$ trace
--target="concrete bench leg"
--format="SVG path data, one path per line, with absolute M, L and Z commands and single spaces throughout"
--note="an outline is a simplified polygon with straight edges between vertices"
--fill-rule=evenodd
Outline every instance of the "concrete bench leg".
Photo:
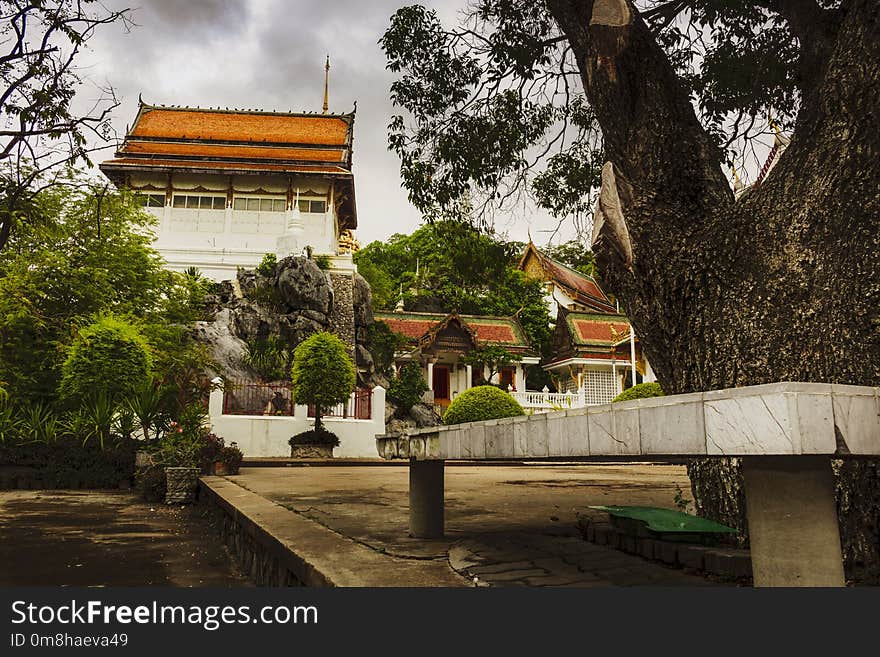
M 421 461 L 411 460 L 409 471 L 410 527 L 410 535 L 417 538 L 436 538 L 444 536 L 444 461 Z
M 832 470 L 828 456 L 795 456 L 749 457 L 742 459 L 754 584 L 763 587 L 833 587 L 845 585 Z

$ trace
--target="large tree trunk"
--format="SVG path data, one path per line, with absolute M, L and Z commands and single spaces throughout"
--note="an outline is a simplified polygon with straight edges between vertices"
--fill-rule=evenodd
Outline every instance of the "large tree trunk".
M 784 381 L 806 381 L 880 386 L 880 83 L 880 4 L 873 0 L 847 0 L 839 13 L 818 12 L 808 25 L 791 26 L 812 40 L 803 60 L 803 100 L 792 143 L 768 179 L 736 201 L 722 172 L 720 154 L 699 122 L 664 53 L 632 6 L 624 0 L 548 0 L 549 8 L 571 43 L 588 97 L 602 127 L 607 158 L 613 165 L 602 182 L 614 186 L 606 213 L 625 223 L 625 231 L 611 225 L 602 231 L 595 249 L 605 284 L 621 298 L 666 392 L 681 393 Z M 878 520 L 880 484 L 876 462 L 848 462 L 840 468 L 839 502 L 844 550 L 851 568 L 880 571 Z M 699 511 L 746 531 L 738 466 L 735 462 L 696 462 L 689 468 Z

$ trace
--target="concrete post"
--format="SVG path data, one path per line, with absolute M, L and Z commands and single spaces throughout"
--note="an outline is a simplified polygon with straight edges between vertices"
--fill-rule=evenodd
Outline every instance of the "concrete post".
M 747 457 L 742 459 L 754 585 L 762 587 L 839 587 L 845 584 L 832 470 L 828 456 L 799 455 L 789 456 Z
M 222 388 L 223 382 L 221 378 L 217 377 L 211 381 L 213 386 L 209 398 L 209 417 L 213 422 L 215 418 L 219 419 L 223 415 L 224 392 Z
M 429 391 L 433 391 L 433 375 L 434 363 L 429 361 L 427 365 L 427 382 Z
M 472 386 L 473 376 L 473 367 L 469 363 L 466 367 L 466 379 L 465 390 L 469 390 Z
M 445 511 L 444 498 L 444 461 L 419 461 L 412 459 L 410 463 L 409 472 L 410 522 L 410 535 L 415 538 L 438 538 L 444 536 L 444 515 Z

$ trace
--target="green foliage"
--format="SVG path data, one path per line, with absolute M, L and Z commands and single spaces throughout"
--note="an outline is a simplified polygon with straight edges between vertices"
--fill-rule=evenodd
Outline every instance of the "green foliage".
M 313 405 L 315 409 L 315 428 L 319 429 L 322 410 L 340 403 L 347 401 L 355 385 L 356 377 L 355 367 L 345 344 L 335 335 L 325 332 L 319 332 L 306 339 L 295 349 L 292 370 L 293 396 L 296 404 Z
M 664 396 L 664 392 L 658 383 L 642 383 L 627 389 L 622 392 L 611 401 L 613 402 L 622 402 L 637 399 Z
M 572 269 L 589 276 L 595 276 L 596 272 L 594 255 L 586 241 L 577 240 L 573 240 L 568 242 L 554 246 L 547 246 L 542 248 L 543 252 L 552 259 L 566 265 Z
M 411 311 L 448 312 L 477 315 L 517 316 L 533 348 L 542 353 L 550 341 L 549 318 L 543 298 L 542 282 L 530 278 L 516 268 L 525 246 L 483 233 L 468 223 L 460 221 L 444 221 L 425 225 L 409 236 L 396 234 L 384 242 L 373 242 L 354 255 L 361 273 L 374 289 L 385 290 L 380 296 L 374 296 L 374 307 L 390 309 L 396 305 L 402 289 L 406 309 Z
M 489 369 L 489 374 L 487 380 L 491 381 L 494 375 L 499 372 L 502 368 L 521 361 L 523 356 L 512 354 L 502 347 L 495 345 L 476 348 L 458 359 L 462 363 L 471 365 L 481 372 L 486 365 Z
M 298 434 L 290 438 L 288 442 L 291 447 L 301 445 L 319 445 L 337 447 L 340 443 L 338 437 L 333 433 L 322 426 L 315 429 Z
M 438 217 L 478 194 L 487 207 L 502 207 L 508 198 L 520 200 L 517 191 L 530 191 L 538 204 L 559 218 L 573 216 L 581 230 L 590 216 L 602 165 L 607 158 L 601 129 L 580 85 L 569 84 L 580 72 L 552 11 L 574 11 L 556 3 L 479 0 L 461 4 L 457 24 L 443 24 L 436 10 L 407 5 L 397 10 L 380 42 L 392 73 L 391 100 L 400 111 L 389 124 L 389 146 L 401 160 L 401 177 L 412 203 L 428 217 Z M 700 119 L 716 142 L 718 162 L 756 160 L 752 142 L 769 132 L 766 117 L 771 114 L 784 126 L 793 126 L 804 78 L 798 68 L 801 47 L 774 4 L 723 0 L 680 2 L 645 0 L 635 4 L 677 73 L 679 83 L 698 108 Z M 830 0 L 819 4 L 840 7 L 840 1 Z
M 314 255 L 313 260 L 318 267 L 322 270 L 327 270 L 331 268 L 332 264 L 331 258 L 327 255 Z
M 246 298 L 271 310 L 277 312 L 283 312 L 283 305 L 280 290 L 272 285 L 257 285 L 251 289 L 245 294 Z
M 404 413 L 408 413 L 413 406 L 422 401 L 423 394 L 429 389 L 420 365 L 415 362 L 409 362 L 401 367 L 396 378 L 391 380 L 387 394 L 387 398 L 396 405 Z
M 61 396 L 68 401 L 81 401 L 96 395 L 104 395 L 112 400 L 117 400 L 137 389 L 149 380 L 152 360 L 148 344 L 136 327 L 120 318 L 105 316 L 80 331 L 78 336 L 69 349 L 67 358 L 62 367 L 62 376 L 60 388 Z
M 377 320 L 367 328 L 367 346 L 373 358 L 376 371 L 385 376 L 390 376 L 395 355 L 407 342 L 406 338 L 402 334 L 394 332 L 384 321 Z
M 120 439 L 102 448 L 96 441 L 85 446 L 77 436 L 62 435 L 52 442 L 0 442 L 0 466 L 15 466 L 19 474 L 19 484 L 44 489 L 72 489 L 95 488 L 117 489 L 121 481 L 130 481 L 134 472 L 134 455 L 137 448 L 135 441 Z
M 277 262 L 277 258 L 276 254 L 271 252 L 265 254 L 260 263 L 256 268 L 256 272 L 260 275 L 268 278 L 274 276 Z
M 289 369 L 293 356 L 293 348 L 283 338 L 271 337 L 266 340 L 253 339 L 246 341 L 246 346 L 244 358 L 244 363 L 249 367 L 255 370 L 263 381 L 276 381 L 286 378 L 286 373 Z
M 494 386 L 478 386 L 465 391 L 453 400 L 443 417 L 443 423 L 449 425 L 518 416 L 526 414 L 520 404 L 508 393 Z
M 161 378 L 172 377 L 178 364 L 196 361 L 201 356 L 185 325 L 202 318 L 205 292 L 212 285 L 208 280 L 162 269 L 162 260 L 151 246 L 154 218 L 137 205 L 130 195 L 92 187 L 85 181 L 74 177 L 75 187 L 52 187 L 33 198 L 31 212 L 40 218 L 17 228 L 7 248 L 0 252 L 0 380 L 6 382 L 7 391 L 19 405 L 28 401 L 56 402 L 62 366 L 79 327 L 88 325 L 97 317 L 110 315 L 122 317 L 137 325 L 152 347 L 156 375 Z

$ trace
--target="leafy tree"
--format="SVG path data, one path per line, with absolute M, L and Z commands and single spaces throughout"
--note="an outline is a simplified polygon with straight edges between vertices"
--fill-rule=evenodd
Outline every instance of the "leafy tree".
M 76 111 L 71 102 L 84 81 L 76 65 L 80 52 L 102 26 L 120 22 L 126 29 L 131 25 L 129 10 L 111 11 L 97 0 L 1 0 L 0 5 L 0 47 L 4 53 L 0 61 L 0 121 L 3 127 L 0 131 L 0 251 L 6 245 L 14 225 L 34 221 L 32 196 L 47 185 L 56 184 L 58 172 L 78 162 L 88 163 L 90 153 L 107 145 L 113 137 L 109 113 L 120 104 L 111 87 L 100 89 L 98 98 L 90 100 L 87 112 Z
M 349 355 L 346 345 L 335 335 L 325 332 L 319 332 L 306 339 L 295 349 L 292 370 L 293 395 L 295 403 L 313 405 L 315 409 L 315 433 L 321 432 L 322 427 L 321 418 L 323 410 L 336 404 L 347 401 L 355 385 L 356 376 L 354 363 Z
M 391 121 L 389 145 L 400 156 L 403 181 L 414 204 L 430 215 L 480 194 L 493 204 L 518 191 L 533 191 L 538 202 L 558 216 L 590 221 L 590 209 L 597 207 L 594 248 L 604 285 L 623 303 L 664 390 L 671 394 L 790 380 L 880 385 L 880 135 L 874 118 L 880 114 L 880 42 L 876 36 L 880 4 L 874 0 L 561 0 L 475 0 L 456 26 L 443 26 L 436 13 L 415 5 L 397 11 L 381 42 L 396 78 L 390 93 L 402 113 Z M 875 462 L 850 460 L 840 468 L 841 532 L 847 562 L 880 572 L 880 527 L 862 520 L 879 515 L 880 471 Z M 746 532 L 737 462 L 696 460 L 689 465 L 697 511 Z M 791 143 L 768 177 L 756 175 L 776 128 L 793 131 Z M 732 163 L 758 183 L 736 198 L 723 169 Z
M 88 325 L 101 315 L 125 317 L 137 326 L 153 348 L 156 377 L 167 383 L 210 362 L 209 356 L 190 338 L 188 325 L 201 317 L 205 292 L 210 282 L 163 269 L 161 257 L 151 247 L 153 218 L 124 193 L 111 192 L 74 177 L 75 185 L 50 188 L 33 197 L 41 221 L 20 226 L 0 255 L 0 380 L 6 381 L 9 394 L 16 403 L 55 399 L 65 356 L 79 329 Z
M 522 356 L 511 353 L 502 347 L 495 345 L 486 345 L 488 346 L 479 347 L 462 356 L 460 362 L 471 365 L 476 368 L 478 372 L 482 372 L 485 366 L 489 368 L 489 374 L 486 381 L 491 381 L 494 376 L 500 372 L 503 367 L 509 366 L 522 360 Z
M 402 289 L 406 309 L 411 311 L 442 312 L 456 311 L 463 314 L 507 316 L 517 315 L 531 344 L 540 352 L 550 343 L 549 318 L 543 298 L 544 294 L 541 283 L 528 277 L 516 267 L 524 248 L 524 244 L 502 240 L 461 221 L 441 221 L 425 225 L 409 236 L 397 234 L 385 242 L 373 242 L 354 255 L 360 271 L 374 289 L 391 290 L 391 294 L 373 298 L 376 307 L 389 309 L 395 307 Z
M 568 266 L 573 269 L 589 276 L 596 276 L 595 257 L 592 251 L 587 244 L 582 241 L 577 240 L 573 240 L 554 246 L 546 246 L 541 250 L 549 257 Z
M 420 365 L 415 362 L 408 362 L 400 368 L 397 376 L 391 382 L 387 393 L 388 399 L 395 403 L 403 413 L 408 413 L 411 408 L 421 402 L 424 393 L 429 389 Z
M 399 333 L 394 332 L 386 323 L 380 320 L 376 320 L 367 328 L 367 346 L 373 358 L 376 371 L 384 376 L 390 375 L 395 355 L 407 342 L 406 337 Z
M 97 395 L 103 395 L 109 400 L 118 400 L 140 388 L 149 381 L 152 362 L 149 346 L 139 331 L 131 324 L 118 318 L 107 316 L 82 329 L 70 348 L 62 369 L 60 389 L 62 397 L 68 401 L 79 402 Z

